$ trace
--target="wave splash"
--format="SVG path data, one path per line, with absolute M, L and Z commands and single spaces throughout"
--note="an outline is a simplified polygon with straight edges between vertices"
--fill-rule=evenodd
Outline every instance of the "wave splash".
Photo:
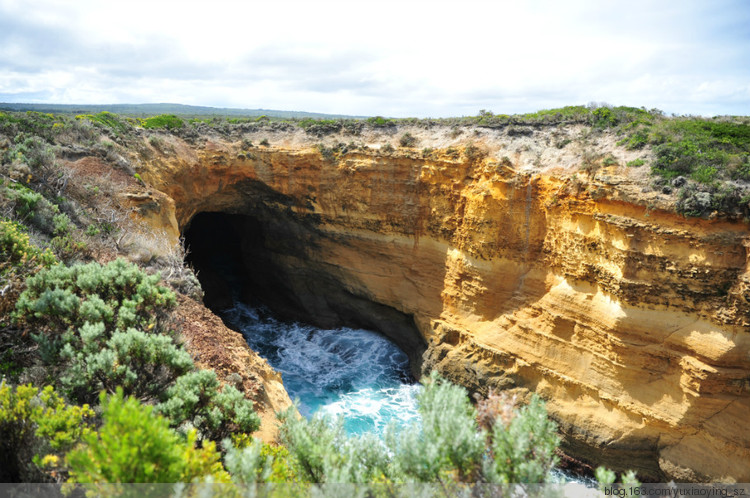
M 380 436 L 391 421 L 402 427 L 419 420 L 416 397 L 421 387 L 410 375 L 408 357 L 395 344 L 376 332 L 352 328 L 322 329 L 297 323 L 284 323 L 273 318 L 267 310 L 236 302 L 234 306 L 220 313 L 228 325 L 242 333 L 251 347 L 268 360 L 271 365 L 281 372 L 284 384 L 291 397 L 299 399 L 299 411 L 307 418 L 318 412 L 329 415 L 343 417 L 345 430 L 350 434 L 373 433 Z

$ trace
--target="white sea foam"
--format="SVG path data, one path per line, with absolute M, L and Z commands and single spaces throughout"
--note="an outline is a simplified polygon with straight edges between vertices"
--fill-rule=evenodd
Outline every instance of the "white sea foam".
M 241 331 L 251 346 L 268 360 L 282 375 L 285 385 L 291 396 L 299 399 L 300 411 L 307 417 L 319 411 L 328 415 L 343 417 L 346 430 L 351 433 L 371 432 L 381 434 L 389 423 L 405 426 L 419 419 L 415 395 L 421 387 L 410 379 L 408 358 L 398 347 L 380 334 L 368 330 L 345 328 L 327 330 L 299 324 L 279 322 L 263 311 L 237 302 L 234 307 L 221 314 L 233 327 Z

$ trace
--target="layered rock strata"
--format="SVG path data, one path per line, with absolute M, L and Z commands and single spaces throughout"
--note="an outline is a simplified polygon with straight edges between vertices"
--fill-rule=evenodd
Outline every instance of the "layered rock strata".
M 436 370 L 473 390 L 514 389 L 521 395 L 533 391 L 543 396 L 564 434 L 563 450 L 579 459 L 620 469 L 635 468 L 644 479 L 750 481 L 750 429 L 745 418 L 750 411 L 750 283 L 748 226 L 745 222 L 686 218 L 640 204 L 635 198 L 639 187 L 605 169 L 594 179 L 582 175 L 522 174 L 509 165 L 478 157 L 474 160 L 442 154 L 358 152 L 327 160 L 316 148 L 255 147 L 249 155 L 236 145 L 217 141 L 198 149 L 176 140 L 172 155 L 152 161 L 140 174 L 153 189 L 148 218 L 173 238 L 184 231 L 199 212 L 224 213 L 239 238 L 246 272 L 286 311 L 328 325 L 361 324 L 383 331 L 411 354 L 416 369 Z

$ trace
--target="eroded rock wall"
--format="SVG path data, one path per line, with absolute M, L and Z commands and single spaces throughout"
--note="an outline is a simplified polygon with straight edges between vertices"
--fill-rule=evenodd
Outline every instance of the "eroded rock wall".
M 174 154 L 154 162 L 141 175 L 158 192 L 167 195 L 159 219 L 172 220 L 168 233 L 179 233 L 199 211 L 254 215 L 265 226 L 264 265 L 278 271 L 295 304 L 308 313 L 335 319 L 357 312 L 356 302 L 369 302 L 414 325 L 389 329 L 387 319 L 370 310 L 367 316 L 405 347 L 425 347 L 422 369 L 434 369 L 474 390 L 503 389 L 540 393 L 565 434 L 564 449 L 575 457 L 620 469 L 635 468 L 645 479 L 716 480 L 750 481 L 750 367 L 748 225 L 742 222 L 684 218 L 631 201 L 634 187 L 611 171 L 594 179 L 581 176 L 524 175 L 490 160 L 468 161 L 434 153 L 429 159 L 410 153 L 358 152 L 327 161 L 315 148 L 256 148 L 248 155 L 229 143 L 209 142 L 200 150 L 177 142 Z

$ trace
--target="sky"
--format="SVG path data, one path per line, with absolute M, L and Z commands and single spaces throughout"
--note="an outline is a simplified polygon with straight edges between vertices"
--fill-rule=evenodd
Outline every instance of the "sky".
M 0 102 L 81 104 L 162 103 L 401 117 L 441 117 L 475 115 L 481 110 L 510 114 L 592 102 L 660 109 L 668 113 L 703 115 L 750 115 L 750 0 L 544 0 L 528 1 L 312 0 L 212 1 L 118 0 L 0 0 Z

